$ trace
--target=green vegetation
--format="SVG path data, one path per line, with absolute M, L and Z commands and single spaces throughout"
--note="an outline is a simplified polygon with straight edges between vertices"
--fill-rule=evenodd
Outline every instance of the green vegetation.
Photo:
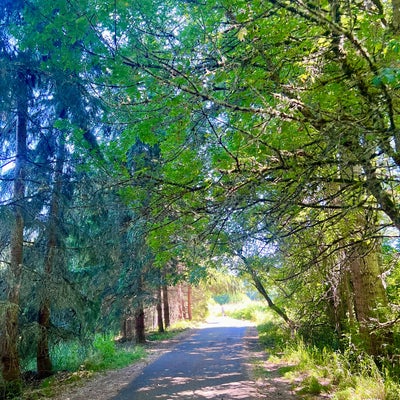
M 235 303 L 226 307 L 226 314 L 232 318 L 241 319 L 247 320 L 255 322 L 259 321 L 263 319 L 266 313 L 268 313 L 268 308 L 264 302 L 249 301 L 243 302 L 236 304 Z
M 0 392 L 6 399 L 20 390 L 24 368 L 28 363 L 42 380 L 62 366 L 63 346 L 71 347 L 70 369 L 89 361 L 108 364 L 118 350 L 101 342 L 82 355 L 77 340 L 97 341 L 93 334 L 117 333 L 127 342 L 144 343 L 149 328 L 163 332 L 176 320 L 204 318 L 210 298 L 221 310 L 241 292 L 255 292 L 280 319 L 292 337 L 299 335 L 309 347 L 337 351 L 352 365 L 372 359 L 386 391 L 400 375 L 399 254 L 400 206 L 400 66 L 400 0 L 347 1 L 221 0 L 194 1 L 168 0 L 2 0 L 0 10 L 0 281 Z M 303 384 L 307 391 L 323 390 L 313 376 Z M 355 396 L 359 389 L 345 387 Z M 236 315 L 251 316 L 245 309 Z
M 391 400 L 398 399 L 400 395 L 400 385 L 396 380 L 397 372 L 394 368 L 382 371 L 371 356 L 358 350 L 355 346 L 346 346 L 342 352 L 331 347 L 319 347 L 307 343 L 298 335 L 290 338 L 290 333 L 271 312 L 264 308 L 264 313 L 259 314 L 262 307 L 258 303 L 236 308 L 232 313 L 232 316 L 244 318 L 256 322 L 258 327 L 260 342 L 264 345 L 269 361 L 281 365 L 279 372 L 293 384 L 297 393 L 303 396 L 330 393 L 335 400 L 363 400 L 368 399 Z M 262 376 L 261 366 L 257 365 L 256 370 L 257 376 Z
M 117 344 L 114 335 L 107 335 L 97 334 L 91 344 L 87 344 L 77 341 L 62 342 L 51 347 L 50 352 L 52 357 L 53 367 L 55 373 L 63 371 L 73 372 L 82 371 L 100 371 L 104 370 L 122 368 L 136 361 L 146 357 L 146 353 L 143 346 Z M 24 365 L 24 371 L 31 371 L 35 369 L 35 360 L 32 360 Z
M 137 345 L 130 343 L 119 343 L 112 334 L 106 335 L 98 334 L 89 346 L 77 341 L 60 343 L 51 349 L 54 371 L 54 375 L 41 381 L 33 380 L 28 382 L 24 390 L 24 395 L 11 398 L 18 400 L 35 400 L 41 398 L 53 397 L 64 385 L 70 385 L 88 378 L 92 377 L 95 372 L 120 369 L 146 358 L 146 350 L 144 346 Z M 162 333 L 156 332 L 149 332 L 147 337 L 149 341 L 160 341 L 170 339 L 183 332 L 195 324 L 183 321 L 173 324 L 169 330 Z M 27 371 L 33 366 L 31 362 L 25 365 Z
M 179 334 L 187 330 L 196 326 L 196 322 L 183 320 L 181 321 L 176 322 L 169 327 L 169 329 L 163 332 L 152 331 L 147 334 L 147 340 L 150 341 L 158 341 L 167 340 L 173 338 Z
M 85 360 L 83 367 L 85 370 L 92 371 L 98 371 L 121 368 L 126 366 L 138 360 L 145 358 L 146 352 L 142 346 L 135 346 L 120 348 L 118 348 L 112 336 L 97 336 L 94 341 L 93 346 L 93 350 Z

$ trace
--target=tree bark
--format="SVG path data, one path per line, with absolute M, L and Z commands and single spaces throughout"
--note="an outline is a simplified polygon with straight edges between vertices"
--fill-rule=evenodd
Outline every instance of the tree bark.
M 355 314 L 360 328 L 360 336 L 368 353 L 372 355 L 377 355 L 382 354 L 382 344 L 389 344 L 390 338 L 381 334 L 376 333 L 373 328 L 377 322 L 384 322 L 385 318 L 385 307 L 387 310 L 388 301 L 381 277 L 379 254 L 375 245 L 365 242 L 356 245 L 349 257 L 351 280 L 353 290 L 353 294 Z
M 47 246 L 44 269 L 44 285 L 42 299 L 38 313 L 39 333 L 39 337 L 37 347 L 37 371 L 40 378 L 46 377 L 52 375 L 52 365 L 49 347 L 49 331 L 51 323 L 50 301 L 50 297 L 47 291 L 52 278 L 54 267 L 56 262 L 57 254 L 60 250 L 60 246 L 61 242 L 59 233 L 60 217 L 60 200 L 63 183 L 63 170 L 65 159 L 65 146 L 63 138 L 60 138 L 56 164 L 53 190 L 49 214 Z M 65 111 L 63 110 L 60 116 L 61 118 L 65 117 Z
M 292 335 L 294 335 L 296 328 L 295 322 L 291 320 L 284 310 L 276 305 L 268 294 L 265 288 L 257 274 L 255 270 L 251 266 L 247 258 L 240 253 L 236 253 L 242 260 L 247 270 L 250 274 L 252 278 L 254 285 L 259 293 L 260 293 L 267 302 L 268 306 L 280 317 L 282 318 L 290 329 Z
M 182 303 L 181 298 L 181 289 L 179 284 L 177 287 L 177 298 L 176 300 L 178 304 L 177 303 L 178 313 L 178 318 L 179 320 L 183 319 Z
M 187 299 L 188 303 L 187 307 L 188 311 L 188 319 L 191 321 L 193 317 L 192 316 L 192 289 L 189 283 L 187 291 Z
M 182 284 L 179 284 L 178 287 L 178 293 L 179 311 L 179 317 L 181 320 L 186 319 L 186 313 L 185 300 L 183 294 L 182 288 Z
M 135 339 L 136 343 L 140 344 L 146 342 L 145 331 L 145 316 L 144 309 L 142 304 L 140 304 L 135 311 Z
M 162 288 L 163 306 L 164 320 L 165 328 L 168 328 L 170 325 L 170 313 L 169 300 L 168 289 L 167 285 L 163 285 Z
M 157 303 L 156 307 L 157 311 L 157 317 L 158 331 L 160 332 L 164 332 L 164 324 L 162 311 L 162 291 L 160 285 L 157 289 Z
M 37 346 L 37 367 L 38 377 L 41 379 L 51 375 L 52 373 L 52 364 L 50 356 L 48 332 L 50 325 L 50 302 L 46 300 L 42 302 L 38 313 L 39 335 Z
M 14 215 L 14 226 L 11 234 L 10 251 L 10 279 L 8 291 L 8 305 L 6 308 L 4 334 L 1 339 L 2 369 L 2 375 L 6 385 L 6 391 L 16 394 L 20 391 L 21 383 L 20 368 L 18 352 L 18 324 L 21 282 L 23 259 L 24 227 L 23 201 L 25 194 L 25 168 L 27 156 L 27 126 L 28 104 L 28 85 L 25 71 L 19 71 L 18 74 L 16 140 L 16 148 L 15 173 L 13 195 Z
M 129 312 L 129 314 L 124 315 L 122 323 L 122 340 L 125 341 L 132 341 L 135 337 L 133 325 L 133 319 Z

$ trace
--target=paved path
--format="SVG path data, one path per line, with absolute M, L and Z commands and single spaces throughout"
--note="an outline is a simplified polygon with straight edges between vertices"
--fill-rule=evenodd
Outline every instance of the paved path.
M 130 383 L 115 396 L 112 400 L 142 400 L 146 399 L 175 400 L 203 399 L 226 400 L 252 400 L 257 398 L 255 385 L 248 377 L 245 364 L 248 360 L 248 353 L 244 344 L 244 338 L 248 325 L 243 322 L 226 318 L 222 318 L 209 323 L 198 329 L 189 337 L 145 368 L 139 376 Z

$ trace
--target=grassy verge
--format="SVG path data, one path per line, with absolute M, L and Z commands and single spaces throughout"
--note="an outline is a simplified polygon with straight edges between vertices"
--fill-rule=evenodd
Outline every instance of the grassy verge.
M 366 354 L 359 351 L 353 346 L 349 345 L 345 352 L 341 352 L 325 347 L 321 348 L 307 345 L 299 338 L 291 338 L 280 320 L 271 314 L 270 310 L 265 307 L 261 310 L 259 305 L 253 305 L 242 308 L 236 309 L 229 315 L 233 317 L 239 317 L 255 321 L 258 327 L 260 341 L 264 346 L 271 362 L 282 365 L 280 369 L 281 375 L 291 381 L 300 399 L 312 399 L 321 394 L 328 393 L 330 398 L 334 400 L 391 400 L 400 399 L 400 390 L 399 377 L 392 374 L 387 370 L 379 369 L 373 359 Z M 261 369 L 258 364 L 257 369 Z
M 186 321 L 179 321 L 175 323 L 165 331 L 160 333 L 161 332 L 156 331 L 150 332 L 146 335 L 146 339 L 149 341 L 156 341 L 167 340 L 173 338 L 179 334 L 187 330 L 196 326 L 195 322 L 188 321 L 184 320 Z

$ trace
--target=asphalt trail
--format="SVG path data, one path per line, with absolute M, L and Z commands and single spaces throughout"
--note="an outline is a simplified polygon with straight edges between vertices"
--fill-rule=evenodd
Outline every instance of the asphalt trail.
M 248 328 L 245 323 L 227 318 L 223 318 L 207 324 L 203 327 L 194 331 L 192 335 L 176 346 L 169 352 L 163 355 L 154 362 L 143 369 L 142 373 L 116 395 L 112 400 L 142 400 L 146 399 L 175 400 L 203 399 L 228 400 L 252 400 L 257 398 L 255 386 L 246 373 L 246 364 L 248 358 L 243 339 Z

